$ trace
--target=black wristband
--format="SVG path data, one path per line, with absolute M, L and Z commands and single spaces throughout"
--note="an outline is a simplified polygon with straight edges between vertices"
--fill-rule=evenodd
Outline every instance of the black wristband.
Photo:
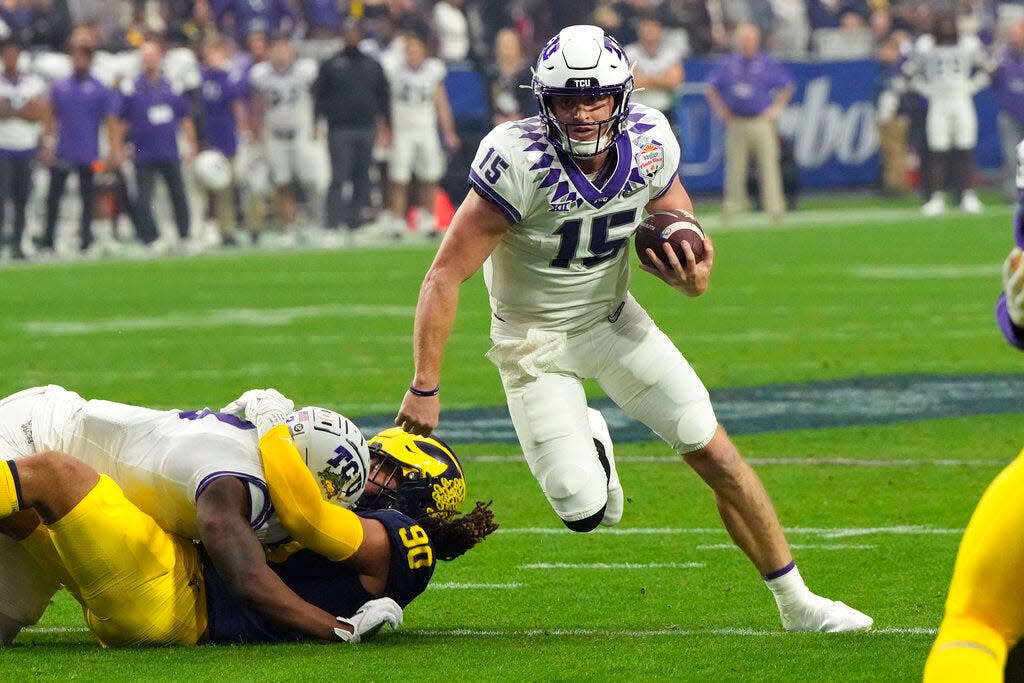
M 409 384 L 408 391 L 414 395 L 420 397 L 431 397 L 439 395 L 439 384 L 432 389 L 426 390 L 416 388 L 413 384 Z

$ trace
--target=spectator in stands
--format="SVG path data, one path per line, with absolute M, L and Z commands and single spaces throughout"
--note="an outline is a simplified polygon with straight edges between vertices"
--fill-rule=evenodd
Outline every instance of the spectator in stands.
M 685 56 L 677 47 L 663 40 L 662 24 L 652 15 L 644 15 L 639 20 L 636 26 L 638 41 L 624 47 L 628 62 L 633 65 L 634 87 L 638 89 L 632 97 L 633 101 L 649 106 L 663 113 L 675 128 L 676 117 L 673 109 L 677 89 L 683 84 L 684 76 L 682 61 Z
M 873 56 L 875 48 L 875 37 L 862 15 L 853 11 L 842 14 L 838 28 L 820 28 L 815 30 L 813 37 L 815 55 L 821 59 L 838 60 L 848 60 L 867 59 Z
M 331 169 L 331 178 L 326 197 L 325 228 L 336 231 L 343 225 L 353 232 L 368 218 L 363 214 L 370 202 L 371 183 L 369 173 L 375 139 L 381 137 L 386 146 L 390 145 L 391 131 L 390 127 L 391 105 L 387 79 L 381 66 L 374 58 L 358 49 L 363 37 L 356 21 L 348 20 L 343 27 L 344 48 L 322 64 L 313 89 L 316 118 L 326 120 Z M 345 200 L 343 190 L 347 183 L 352 184 L 349 199 Z M 359 97 L 351 97 L 351 93 L 359 93 Z
M 918 38 L 913 55 L 904 63 L 904 73 L 911 86 L 927 100 L 926 137 L 931 159 L 931 197 L 922 207 L 922 214 L 933 216 L 945 212 L 945 188 L 948 177 L 952 176 L 956 187 L 961 190 L 960 208 L 967 213 L 980 213 L 983 208 L 974 188 L 977 181 L 973 153 L 977 140 L 977 116 L 972 95 L 988 84 L 992 68 L 980 43 L 975 36 L 960 37 L 954 14 L 947 13 L 937 17 L 932 32 Z
M 490 75 L 490 103 L 494 125 L 535 115 L 537 111 L 536 100 L 530 87 L 532 83 L 532 66 L 524 57 L 520 39 L 514 30 L 505 27 L 496 34 L 493 67 L 493 71 Z
M 208 195 L 223 244 L 230 246 L 235 246 L 236 223 L 234 162 L 238 148 L 238 136 L 249 137 L 244 98 L 244 85 L 241 81 L 242 74 L 228 70 L 228 51 L 227 38 L 215 37 L 207 42 L 203 49 L 204 64 L 201 71 L 202 79 L 200 90 L 203 110 L 202 121 L 201 148 L 208 150 L 216 150 L 225 156 L 233 175 L 227 186 L 221 189 L 209 189 Z
M 787 71 L 771 57 L 760 51 L 760 32 L 754 24 L 744 23 L 737 27 L 734 34 L 737 50 L 718 61 L 709 76 L 707 95 L 714 113 L 725 122 L 726 132 L 725 184 L 722 213 L 723 221 L 728 222 L 744 209 L 746 202 L 745 186 L 750 153 L 754 153 L 758 159 L 762 205 L 772 221 L 782 220 L 785 212 L 780 163 L 780 150 L 775 122 L 794 92 L 794 81 Z
M 23 259 L 22 241 L 26 220 L 26 207 L 32 188 L 32 159 L 36 156 L 42 132 L 42 123 L 49 114 L 49 104 L 46 94 L 46 84 L 39 76 L 22 71 L 18 66 L 22 51 L 22 43 L 14 33 L 0 39 L 0 63 L 3 69 L 0 75 L 0 231 L 5 223 L 5 205 L 8 200 L 13 204 L 14 213 L 11 240 L 11 255 L 13 259 Z
M 1003 156 L 1001 187 L 1004 195 L 1008 201 L 1016 203 L 1018 194 L 1015 180 L 1017 159 L 1016 146 L 1024 137 L 1024 19 L 1019 19 L 1012 22 L 1007 29 L 1007 43 L 1005 51 L 998 63 L 992 79 L 992 88 L 999 108 L 998 124 Z
M 69 0 L 69 8 L 73 25 L 78 26 L 89 25 L 94 26 L 98 34 L 98 49 L 109 50 L 119 50 L 126 46 L 124 21 L 121 13 L 123 8 L 120 3 L 107 0 Z
M 438 182 L 444 173 L 445 155 L 438 137 L 438 127 L 442 132 L 444 149 L 455 151 L 460 143 L 444 84 L 446 69 L 440 60 L 429 56 L 426 38 L 420 34 L 406 33 L 404 37 L 405 57 L 396 64 L 383 64 L 390 84 L 393 138 L 389 168 L 390 181 L 388 221 L 390 231 L 399 237 L 405 233 L 409 183 L 414 176 L 419 183 L 420 195 L 419 229 L 432 234 L 436 232 L 433 208 Z
M 468 21 L 462 7 L 464 0 L 439 0 L 433 10 L 433 22 L 438 38 L 438 55 L 446 64 L 450 65 L 467 59 L 470 47 Z
M 139 49 L 142 72 L 136 79 L 122 82 L 119 112 L 120 126 L 134 144 L 133 159 L 137 178 L 136 227 L 139 239 L 156 251 L 162 250 L 166 244 L 160 237 L 152 209 L 152 200 L 155 181 L 158 175 L 162 177 L 170 196 L 179 238 L 183 241 L 189 236 L 189 206 L 184 187 L 177 136 L 180 127 L 186 140 L 185 155 L 190 161 L 196 153 L 196 134 L 186 98 L 172 87 L 162 73 L 163 46 L 154 39 L 148 39 Z M 115 141 L 115 158 L 119 163 L 128 159 L 123 145 L 124 135 L 119 133 Z
M 31 46 L 32 32 L 32 17 L 31 8 L 21 0 L 3 0 L 0 4 L 0 21 L 1 27 L 0 34 L 12 36 L 24 47 Z
M 219 35 L 209 0 L 195 0 L 190 17 L 180 23 L 176 30 L 180 35 L 180 41 L 198 53 L 206 43 Z
M 250 77 L 255 103 L 253 109 L 253 130 L 261 141 L 275 190 L 275 203 L 284 246 L 293 246 L 297 240 L 298 208 L 295 183 L 300 182 L 310 186 L 311 172 L 310 155 L 313 143 L 313 113 L 311 89 L 317 75 L 318 65 L 310 59 L 297 59 L 292 41 L 287 36 L 277 36 L 271 42 L 268 61 L 253 66 Z
M 30 21 L 31 43 L 32 47 L 58 51 L 63 50 L 71 34 L 72 28 L 72 22 L 67 0 L 32 0 L 30 6 Z
M 47 197 L 45 232 L 35 244 L 41 250 L 53 250 L 55 231 L 67 179 L 73 171 L 77 176 L 81 207 L 79 226 L 79 247 L 84 253 L 93 242 L 92 226 L 94 198 L 94 164 L 100 160 L 99 132 L 102 125 L 106 123 L 108 135 L 115 135 L 117 128 L 116 120 L 117 102 L 116 93 L 90 74 L 95 43 L 91 32 L 78 28 L 73 34 L 69 48 L 73 72 L 70 76 L 53 82 L 51 89 L 52 115 L 47 121 L 43 155 L 50 165 L 50 177 Z
M 307 27 L 307 37 L 314 40 L 327 40 L 336 39 L 340 34 L 342 22 L 342 16 L 338 0 L 302 0 L 302 9 L 303 17 Z
M 222 29 L 230 31 L 240 43 L 245 41 L 246 37 L 253 33 L 258 32 L 274 37 L 281 35 L 292 36 L 297 26 L 298 16 L 286 0 L 226 0 L 219 8 L 214 6 L 215 18 Z

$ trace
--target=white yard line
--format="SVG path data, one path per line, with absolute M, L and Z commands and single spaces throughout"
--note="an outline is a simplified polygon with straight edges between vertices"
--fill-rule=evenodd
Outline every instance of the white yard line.
M 780 630 L 765 630 L 742 628 L 678 629 L 670 628 L 639 630 L 619 630 L 576 628 L 553 628 L 547 629 L 412 629 L 404 631 L 411 635 L 429 637 L 500 637 L 527 638 L 557 636 L 616 638 L 618 637 L 641 638 L 672 636 L 697 636 L 800 637 L 805 634 L 788 634 Z M 865 632 L 865 635 L 883 636 L 888 635 L 924 635 L 931 636 L 937 633 L 937 629 L 924 627 L 884 627 Z M 842 634 L 833 637 L 848 637 Z
M 428 585 L 428 589 L 433 590 L 515 590 L 523 587 L 526 585 L 518 582 L 502 583 L 470 583 L 448 582 L 446 583 L 432 583 Z
M 871 535 L 962 535 L 964 528 L 938 528 L 919 525 L 904 525 L 904 526 L 849 528 L 799 527 L 786 527 L 786 533 L 796 535 L 811 535 L 829 539 Z M 645 535 L 708 535 L 725 533 L 724 527 L 692 528 L 654 527 L 656 528 L 636 527 L 634 528 L 600 528 L 590 533 L 597 535 L 615 535 L 622 536 Z M 505 534 L 536 535 L 556 535 L 576 533 L 562 527 L 503 527 L 496 533 Z
M 858 229 L 891 228 L 887 223 L 927 223 L 934 222 L 934 218 L 923 216 L 918 207 L 879 208 L 871 207 L 851 207 L 830 209 L 804 209 L 788 213 L 781 223 L 769 222 L 763 214 L 747 214 L 737 223 L 727 226 L 721 226 L 719 214 L 709 215 L 698 214 L 702 225 L 713 236 L 713 232 L 742 232 L 768 230 L 774 232 L 793 229 L 816 229 L 842 227 L 854 227 Z M 1013 215 L 1014 206 L 999 204 L 985 207 L 985 217 L 997 220 L 1008 218 Z
M 789 544 L 789 549 L 806 550 L 866 550 L 878 548 L 873 544 Z M 722 543 L 720 544 L 703 544 L 695 546 L 697 550 L 739 550 L 737 545 L 729 543 Z

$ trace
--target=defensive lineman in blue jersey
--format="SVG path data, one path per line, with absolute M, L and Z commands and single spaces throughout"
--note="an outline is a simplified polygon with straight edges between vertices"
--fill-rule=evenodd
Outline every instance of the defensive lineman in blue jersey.
M 645 212 L 694 209 L 676 173 L 681 153 L 667 121 L 658 111 L 629 103 L 634 82 L 619 43 L 595 26 L 572 26 L 550 40 L 537 61 L 533 85 L 541 116 L 500 125 L 483 140 L 470 174 L 471 191 L 458 211 L 421 288 L 414 328 L 415 373 L 395 422 L 413 434 L 429 434 L 438 425 L 441 358 L 454 321 L 461 283 L 483 266 L 492 312 L 490 358 L 497 366 L 524 457 L 555 513 L 570 530 L 585 532 L 620 521 L 624 500 L 604 419 L 587 405 L 582 380 L 595 379 L 611 399 L 662 437 L 711 486 L 727 529 L 764 578 L 776 600 L 784 628 L 796 631 L 850 631 L 870 628 L 873 619 L 850 607 L 811 593 L 800 577 L 768 495 L 717 421 L 705 387 L 687 361 L 629 293 L 628 241 Z M 698 264 L 688 246 L 683 261 L 668 247 L 660 254 L 649 251 L 655 266 L 643 268 L 686 296 L 700 296 L 707 288 L 715 256 L 712 242 L 704 239 L 704 259 Z

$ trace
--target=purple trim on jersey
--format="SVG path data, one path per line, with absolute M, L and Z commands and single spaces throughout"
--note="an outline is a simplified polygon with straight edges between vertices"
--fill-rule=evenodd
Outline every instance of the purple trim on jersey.
M 764 581 L 774 580 L 781 577 L 796 568 L 795 561 L 791 561 L 791 562 L 779 569 L 763 576 Z
M 14 484 L 18 508 L 23 510 L 24 506 L 22 492 L 20 483 L 20 479 L 15 461 L 13 460 L 6 460 L 11 473 Z
M 1007 342 L 1016 348 L 1024 350 L 1024 329 L 1015 325 L 1010 318 L 1007 309 L 1006 293 L 1001 293 L 997 300 L 995 310 L 996 317 L 999 328 Z
M 218 471 L 210 474 L 202 479 L 196 490 L 195 499 L 199 498 L 208 486 L 218 479 L 226 477 L 235 477 L 248 484 L 253 484 L 264 492 L 264 505 L 253 520 L 252 498 L 246 485 L 246 491 L 250 513 L 249 517 L 251 526 L 255 532 L 264 525 L 272 512 L 272 507 L 266 482 L 249 474 L 231 471 Z
M 652 199 L 657 199 L 661 197 L 672 187 L 673 181 L 678 177 L 678 173 L 674 171 L 669 181 Z
M 468 182 L 483 198 L 498 208 L 504 214 L 510 225 L 514 225 L 522 220 L 522 214 L 495 190 L 487 184 L 475 171 L 471 169 Z
M 29 159 L 35 156 L 38 151 L 34 147 L 30 149 L 18 150 L 12 150 L 4 148 L 0 148 L 0 155 L 8 158 L 23 159 Z
M 632 145 L 627 134 L 620 134 L 615 143 L 617 152 L 616 157 L 616 166 L 613 173 L 600 189 L 596 188 L 590 181 L 579 169 L 570 155 L 559 148 L 554 147 L 560 162 L 579 194 L 590 204 L 595 208 L 599 208 L 618 195 L 625 184 L 632 167 Z

